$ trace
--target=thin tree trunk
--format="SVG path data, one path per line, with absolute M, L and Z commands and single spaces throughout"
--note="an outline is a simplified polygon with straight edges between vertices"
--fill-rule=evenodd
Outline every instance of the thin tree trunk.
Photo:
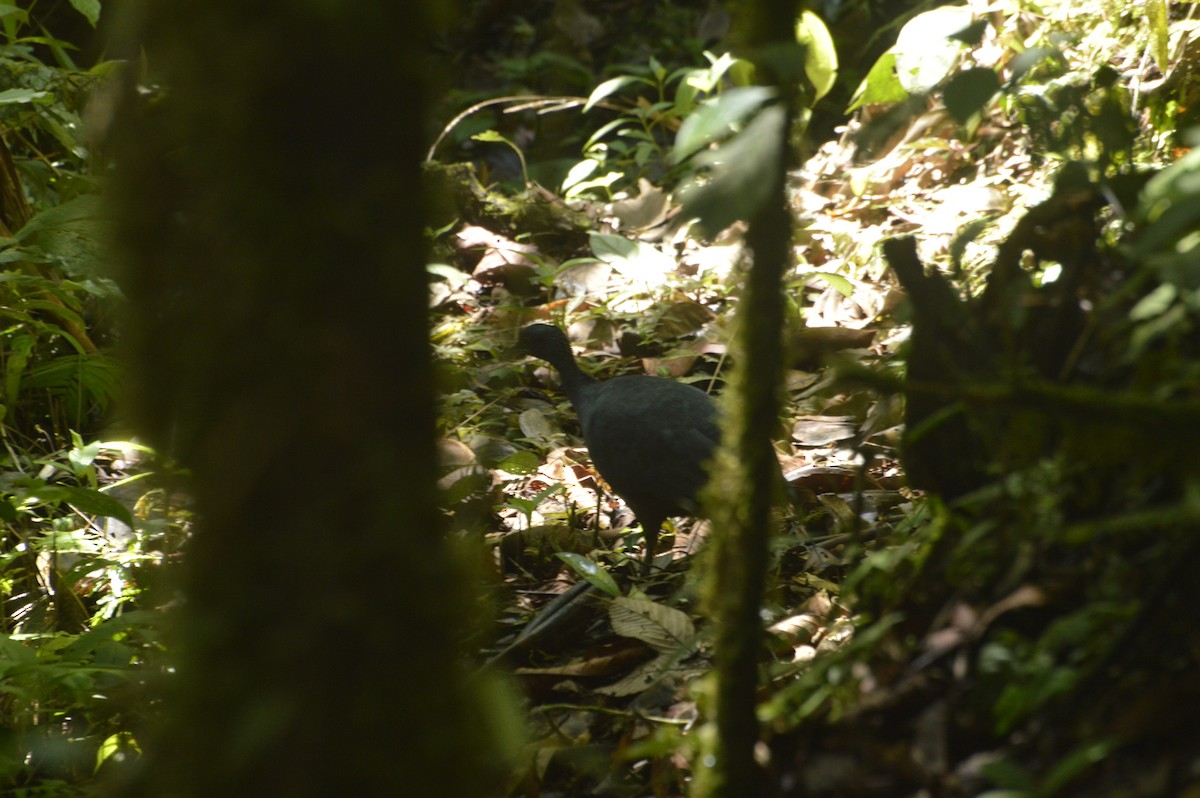
M 710 697 L 713 728 L 705 737 L 692 795 L 698 798 L 736 798 L 764 794 L 764 774 L 755 759 L 755 748 L 760 738 L 756 713 L 759 665 L 762 648 L 761 608 L 776 491 L 780 483 L 779 467 L 771 442 L 781 407 L 783 302 L 782 278 L 791 261 L 791 222 L 784 191 L 790 124 L 795 107 L 792 91 L 783 80 L 775 79 L 785 107 L 778 168 L 774 171 L 770 194 L 750 223 L 746 243 L 754 261 L 745 281 L 736 328 L 735 352 L 737 359 L 728 393 L 726 443 L 718 459 L 713 486 L 725 499 L 715 503 L 713 543 L 708 562 L 711 569 L 706 602 L 715 625 L 715 693 Z M 795 3 L 776 0 L 742 3 L 744 41 L 752 48 L 785 42 L 795 45 L 792 30 L 796 12 Z M 767 63 L 756 64 L 768 83 L 774 78 Z

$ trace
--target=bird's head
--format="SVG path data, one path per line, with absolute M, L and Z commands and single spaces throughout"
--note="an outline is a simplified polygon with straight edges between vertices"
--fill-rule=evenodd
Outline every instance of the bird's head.
M 556 326 L 538 323 L 522 328 L 519 337 L 519 344 L 522 350 L 531 355 L 547 361 L 561 371 L 569 364 L 573 364 L 574 358 L 569 342 L 564 332 Z

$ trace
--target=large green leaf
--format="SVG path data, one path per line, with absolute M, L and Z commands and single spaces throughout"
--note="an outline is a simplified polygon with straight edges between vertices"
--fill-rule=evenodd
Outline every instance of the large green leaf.
M 558 552 L 557 556 L 573 570 L 588 582 L 611 596 L 620 597 L 620 589 L 613 576 L 594 561 L 577 553 L 565 552 Z
M 964 124 L 973 116 L 988 106 L 1001 88 L 1001 82 L 993 69 L 982 67 L 965 70 L 955 75 L 947 84 L 944 90 L 945 105 L 952 115 L 960 124 Z
M 810 104 L 814 103 L 828 93 L 835 83 L 838 69 L 838 59 L 833 39 L 824 23 L 818 15 L 806 9 L 801 14 L 796 24 L 796 40 L 805 47 L 805 73 L 813 88 L 813 94 Z
M 28 89 L 8 89 L 10 90 L 0 91 L 0 105 L 17 104 L 26 104 L 41 100 L 45 100 L 50 96 L 47 92 Z
M 737 221 L 751 218 L 769 195 L 780 166 L 783 150 L 784 110 L 776 105 L 762 110 L 743 131 L 714 151 L 703 153 L 696 158 L 698 165 L 711 167 L 711 173 L 694 179 L 680 191 L 685 217 L 697 219 L 708 233 L 715 234 Z
M 653 282 L 676 268 L 674 259 L 650 243 L 630 239 L 620 235 L 602 234 L 591 234 L 590 241 L 592 250 L 597 259 L 609 264 L 620 273 L 631 279 Z
M 66 485 L 49 485 L 40 480 L 31 479 L 22 481 L 11 489 L 16 496 L 29 500 L 50 504 L 67 503 L 84 513 L 115 518 L 132 527 L 134 520 L 128 508 L 116 499 L 98 490 Z
M 895 53 L 888 51 L 878 59 L 852 97 L 847 113 L 867 105 L 889 105 L 902 102 L 910 96 L 901 84 L 895 71 L 896 57 Z
M 100 218 L 102 212 L 100 196 L 93 194 L 85 194 L 63 203 L 46 209 L 31 218 L 15 235 L 16 241 L 25 242 L 48 230 L 57 230 L 71 227 L 83 222 L 95 221 Z
M 684 120 L 676 136 L 673 152 L 674 161 L 679 164 L 704 147 L 725 137 L 738 125 L 774 95 L 773 90 L 763 87 L 753 86 L 728 91 L 704 103 Z
M 911 94 L 929 92 L 951 72 L 965 46 L 953 36 L 972 25 L 972 15 L 969 8 L 958 6 L 945 6 L 917 15 L 902 28 L 892 50 L 896 55 L 896 74 L 902 86 Z
M 651 82 L 639 77 L 629 75 L 625 75 L 609 79 L 603 82 L 596 87 L 588 98 L 582 110 L 586 112 L 603 100 L 614 94 L 622 88 L 633 83 L 642 83 L 654 86 Z
M 1146 0 L 1145 7 L 1145 12 L 1150 29 L 1150 53 L 1154 59 L 1157 67 L 1164 75 L 1170 72 L 1170 58 L 1168 17 L 1167 0 Z
M 100 0 L 70 0 L 71 6 L 84 16 L 93 27 L 97 25 L 101 12 L 101 5 Z

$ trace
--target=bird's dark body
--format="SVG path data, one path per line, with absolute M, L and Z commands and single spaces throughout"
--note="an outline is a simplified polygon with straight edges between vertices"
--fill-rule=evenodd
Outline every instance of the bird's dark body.
M 521 344 L 529 353 L 550 362 L 560 373 L 564 390 L 580 418 L 583 437 L 596 469 L 633 511 L 644 530 L 647 543 L 647 567 L 652 559 L 656 537 L 665 518 L 698 512 L 698 493 L 707 480 L 707 466 L 720 439 L 716 406 L 710 396 L 693 386 L 651 376 L 628 376 L 597 382 L 582 372 L 576 363 L 565 334 L 555 326 L 536 324 L 522 330 Z

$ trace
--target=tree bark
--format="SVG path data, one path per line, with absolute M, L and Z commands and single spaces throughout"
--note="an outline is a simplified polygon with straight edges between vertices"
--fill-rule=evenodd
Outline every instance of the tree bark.
M 474 795 L 485 793 L 484 762 L 491 751 L 482 704 L 469 686 L 458 655 L 469 607 L 466 583 L 445 540 L 436 502 L 433 380 L 427 336 L 420 177 L 427 68 L 420 56 L 428 39 L 430 3 L 316 3 L 179 0 L 139 5 L 141 40 L 162 96 L 133 108 L 116 134 L 116 217 L 127 268 L 121 280 L 132 305 L 126 342 L 138 376 L 132 403 L 148 437 L 191 469 L 198 524 L 187 555 L 178 628 L 179 659 L 158 736 L 145 742 L 146 770 L 122 793 L 161 796 L 266 795 Z
M 697 764 L 693 796 L 707 798 L 763 795 L 764 775 L 754 756 L 760 730 L 756 714 L 759 664 L 762 650 L 762 624 L 760 615 L 776 491 L 781 483 L 778 463 L 771 441 L 779 417 L 782 395 L 783 275 L 791 263 L 791 222 L 784 191 L 790 124 L 796 110 L 794 80 L 774 72 L 768 62 L 758 62 L 759 74 L 778 88 L 785 111 L 779 143 L 780 158 L 768 196 L 750 223 L 746 243 L 754 261 L 747 275 L 738 314 L 734 344 L 737 366 L 730 381 L 725 442 L 716 464 L 712 492 L 725 498 L 712 502 L 714 527 L 706 605 L 716 626 L 714 646 L 715 686 L 709 709 L 713 726 L 702 738 L 702 756 Z M 792 31 L 797 7 L 788 0 L 759 0 L 742 4 L 745 23 L 744 40 L 751 50 L 785 43 L 797 47 Z

